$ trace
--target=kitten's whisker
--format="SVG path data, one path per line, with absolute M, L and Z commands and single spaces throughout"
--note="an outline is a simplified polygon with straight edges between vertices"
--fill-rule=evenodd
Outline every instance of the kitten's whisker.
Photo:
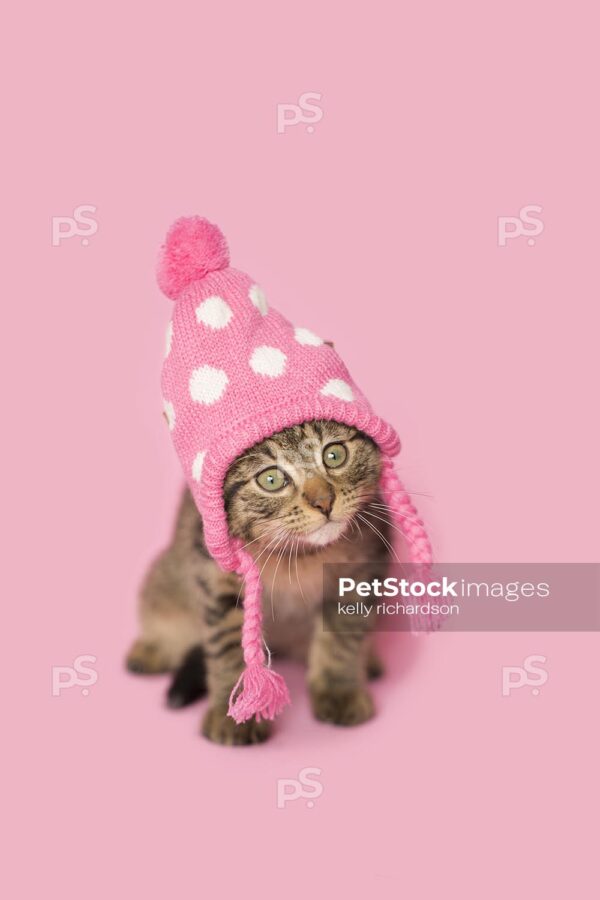
M 380 514 L 386 512 L 392 515 L 392 512 L 390 508 L 384 505 L 372 504 L 368 504 L 362 511 L 368 514 L 368 510 L 371 506 L 377 509 Z M 407 515 L 398 511 L 397 510 L 394 514 L 398 515 L 402 518 L 412 522 L 416 524 L 421 524 L 422 520 L 420 518 L 417 512 L 416 517 Z M 387 523 L 393 525 L 393 522 Z
M 410 516 L 405 514 L 398 511 L 392 512 L 391 508 L 387 508 L 387 513 L 391 518 L 393 515 L 397 515 L 406 520 L 418 525 L 423 523 L 422 521 L 415 509 L 416 516 Z M 386 510 L 377 509 L 378 514 L 384 514 Z M 391 520 L 387 523 L 395 527 L 396 527 L 393 521 Z M 368 510 L 366 509 L 362 511 L 368 514 Z M 375 513 L 370 513 L 371 515 L 375 515 Z
M 285 537 L 285 533 L 280 531 L 273 539 L 268 545 L 261 553 L 257 559 L 257 561 L 260 557 L 267 549 L 272 548 L 266 558 L 260 571 L 262 573 L 264 567 L 272 555 L 279 546 Z
M 435 496 L 429 493 L 412 491 L 403 488 L 380 490 L 374 492 L 355 495 L 358 501 L 369 500 L 370 502 L 375 501 L 379 498 L 385 500 L 385 495 L 390 495 L 400 493 L 410 496 L 426 497 L 435 501 Z
M 273 553 L 277 550 L 281 543 L 286 537 L 285 532 L 279 537 L 277 542 L 267 557 L 262 566 L 259 573 L 259 577 L 262 584 L 262 574 Z M 273 617 L 274 619 L 274 613 L 272 599 L 273 599 L 271 594 L 271 601 Z
M 400 561 L 392 545 L 378 529 L 370 522 L 366 519 L 359 512 L 358 516 L 375 534 L 379 536 L 379 537 L 390 552 L 396 559 L 397 562 L 401 562 Z
M 256 558 L 255 563 L 265 551 L 273 544 L 277 537 L 276 534 L 267 544 L 266 546 Z M 240 588 L 237 595 L 236 606 L 238 606 L 240 598 L 244 585 L 244 580 L 242 577 Z
M 255 562 L 258 562 L 263 553 L 267 551 L 277 540 L 278 534 L 276 534 L 267 544 L 263 549 L 259 555 L 255 558 Z M 241 593 L 244 586 L 244 581 L 242 580 L 236 603 L 236 607 L 238 605 Z M 262 572 L 262 567 L 259 573 L 259 579 Z M 268 561 L 269 556 L 266 560 Z
M 260 552 L 255 558 L 256 563 L 271 545 L 272 546 L 273 542 L 278 537 L 282 537 L 286 534 L 282 528 L 277 528 L 279 529 L 274 529 L 274 536 Z
M 291 564 L 293 549 L 293 536 L 291 539 L 292 543 L 289 554 L 288 555 L 288 579 L 290 586 L 292 585 L 291 568 Z
M 295 553 L 295 567 L 296 577 L 298 585 L 304 603 L 308 608 L 308 604 L 303 591 L 299 576 L 298 567 L 298 552 L 300 541 L 300 537 L 298 537 L 296 542 Z
M 434 495 L 426 492 L 410 491 L 405 488 L 396 488 L 392 489 L 386 488 L 381 494 L 403 493 L 412 496 L 419 496 L 426 497 L 430 499 L 435 499 Z
M 350 523 L 352 527 L 352 534 L 356 530 L 359 536 L 361 538 L 361 534 L 360 529 L 357 522 L 355 521 L 355 517 L 357 510 L 353 510 L 350 520 Z
M 276 523 L 283 520 L 288 517 L 284 514 L 283 515 L 277 516 L 272 517 L 267 524 L 265 531 L 252 540 L 243 545 L 240 549 L 245 549 L 252 544 L 268 536 L 275 531 L 277 527 Z
M 250 546 L 252 544 L 260 540 L 265 537 L 266 532 L 243 545 L 240 549 L 243 550 Z
M 391 527 L 399 533 L 404 540 L 413 545 L 417 544 L 412 538 L 401 529 L 394 523 L 371 512 L 371 513 L 365 511 L 365 514 L 373 517 L 381 521 L 386 523 L 390 527 Z M 402 518 L 408 518 L 407 516 Z
M 289 536 L 287 536 L 284 544 L 282 549 L 279 553 L 273 576 L 271 590 L 271 604 L 272 616 L 273 620 L 275 619 L 274 614 L 274 602 L 273 598 L 274 592 L 274 587 L 278 569 L 282 558 L 287 548 L 289 541 Z

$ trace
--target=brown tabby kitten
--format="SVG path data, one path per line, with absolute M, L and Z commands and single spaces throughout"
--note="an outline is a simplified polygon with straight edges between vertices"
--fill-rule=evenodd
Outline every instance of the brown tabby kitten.
M 373 565 L 388 559 L 389 545 L 387 511 L 380 505 L 374 506 L 380 470 L 380 453 L 374 442 L 360 431 L 332 421 L 314 421 L 282 431 L 250 449 L 231 465 L 224 484 L 224 498 L 231 534 L 242 539 L 262 569 L 265 640 L 273 654 L 306 660 L 312 709 L 317 719 L 340 725 L 354 725 L 370 719 L 375 709 L 365 681 L 382 673 L 381 666 L 368 640 L 371 621 L 352 622 L 352 633 L 323 629 L 323 617 L 337 607 L 337 597 L 323 597 L 323 563 L 353 562 L 353 577 L 367 580 L 374 576 Z M 249 744 L 267 739 L 271 723 L 252 720 L 238 726 L 227 714 L 229 695 L 243 668 L 241 638 L 243 585 L 236 574 L 222 572 L 206 551 L 201 520 L 190 494 L 186 489 L 180 507 L 172 543 L 152 565 L 141 590 L 141 635 L 126 658 L 130 671 L 146 673 L 177 671 L 167 699 L 172 708 L 186 705 L 208 691 L 210 704 L 202 725 L 203 735 L 222 744 Z

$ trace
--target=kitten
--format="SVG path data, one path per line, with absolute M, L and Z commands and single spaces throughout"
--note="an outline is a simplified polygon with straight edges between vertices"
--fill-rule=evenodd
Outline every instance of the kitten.
M 355 577 L 367 580 L 374 576 L 373 566 L 390 558 L 388 514 L 377 498 L 381 454 L 372 440 L 358 430 L 332 421 L 313 421 L 280 432 L 248 450 L 229 467 L 224 486 L 224 499 L 230 533 L 242 540 L 261 567 L 265 638 L 271 652 L 307 662 L 309 694 L 315 718 L 340 725 L 355 725 L 370 719 L 375 709 L 365 681 L 383 671 L 368 638 L 372 622 L 363 619 L 360 631 L 323 630 L 323 617 L 337 607 L 337 597 L 323 597 L 323 564 L 351 562 L 360 569 Z M 141 635 L 126 658 L 129 670 L 144 673 L 176 671 L 167 699 L 170 706 L 180 708 L 208 692 L 210 704 L 202 725 L 203 735 L 222 744 L 250 744 L 267 739 L 271 722 L 252 720 L 239 725 L 227 714 L 229 695 L 243 668 L 241 641 L 243 584 L 236 574 L 222 572 L 206 551 L 201 519 L 188 490 L 184 491 L 171 544 L 150 567 L 141 592 Z

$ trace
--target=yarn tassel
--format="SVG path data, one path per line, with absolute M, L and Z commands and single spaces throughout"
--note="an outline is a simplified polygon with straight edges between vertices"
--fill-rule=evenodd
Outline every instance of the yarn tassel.
M 244 603 L 244 619 L 242 631 L 242 645 L 246 667 L 237 682 L 230 695 L 228 714 L 239 724 L 255 716 L 258 722 L 262 719 L 273 719 L 290 701 L 289 693 L 284 679 L 270 668 L 270 658 L 267 664 L 263 646 L 262 625 L 262 590 L 258 568 L 253 558 L 247 551 L 238 550 L 239 561 L 237 571 L 245 580 Z
M 392 459 L 384 456 L 380 484 L 384 501 L 389 509 L 395 524 L 407 541 L 410 561 L 413 567 L 412 572 L 413 578 L 425 581 L 429 579 L 433 562 L 432 548 L 424 524 L 396 472 Z M 443 617 L 432 615 L 414 615 L 411 620 L 411 630 L 415 633 L 438 630 L 443 622 Z
M 255 716 L 258 722 L 262 719 L 272 719 L 291 701 L 284 678 L 262 663 L 252 663 L 244 671 L 240 677 L 230 697 L 229 708 L 229 715 L 239 724 Z

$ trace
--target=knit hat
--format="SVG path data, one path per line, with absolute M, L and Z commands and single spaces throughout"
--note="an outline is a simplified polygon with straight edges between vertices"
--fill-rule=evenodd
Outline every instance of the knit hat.
M 252 717 L 272 719 L 290 699 L 285 683 L 267 662 L 262 631 L 261 587 L 257 563 L 240 541 L 229 534 L 222 488 L 229 465 L 244 451 L 282 429 L 318 419 L 330 419 L 359 429 L 373 439 L 382 453 L 381 493 L 399 530 L 407 538 L 411 562 L 430 565 L 431 547 L 424 527 L 394 470 L 392 459 L 401 447 L 394 428 L 376 415 L 334 349 L 306 327 L 296 327 L 269 305 L 262 289 L 249 276 L 230 267 L 228 247 L 220 229 L 202 217 L 179 218 L 170 229 L 161 250 L 157 276 L 160 288 L 175 304 L 167 332 L 162 381 L 163 407 L 175 448 L 203 521 L 206 547 L 223 571 L 236 571 L 244 580 L 244 619 L 242 635 L 245 669 L 230 696 L 229 714 L 239 723 Z

